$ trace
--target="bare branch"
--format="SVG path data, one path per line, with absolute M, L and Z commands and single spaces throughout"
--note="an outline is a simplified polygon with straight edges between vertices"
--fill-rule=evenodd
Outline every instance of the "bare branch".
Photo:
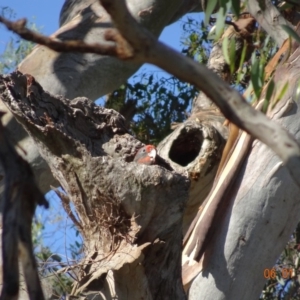
M 93 53 L 101 55 L 106 55 L 117 56 L 120 58 L 128 58 L 132 55 L 132 51 L 131 47 L 127 44 L 125 40 L 114 35 L 115 39 L 118 40 L 117 44 L 106 45 L 102 44 L 94 43 L 88 44 L 83 42 L 79 40 L 75 40 L 61 41 L 56 38 L 53 38 L 45 36 L 27 28 L 26 27 L 27 19 L 21 19 L 15 22 L 12 22 L 0 16 L 0 22 L 6 25 L 7 28 L 17 34 L 24 39 L 42 45 L 46 46 L 53 50 L 60 52 L 74 52 L 89 53 Z

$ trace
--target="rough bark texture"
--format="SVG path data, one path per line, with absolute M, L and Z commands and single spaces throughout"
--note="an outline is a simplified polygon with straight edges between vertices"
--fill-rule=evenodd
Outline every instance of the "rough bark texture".
M 141 144 L 126 132 L 123 117 L 114 111 L 95 106 L 91 101 L 85 98 L 77 98 L 69 102 L 63 98 L 56 98 L 44 92 L 31 76 L 13 73 L 12 77 L 1 78 L 1 92 L 3 100 L 7 103 L 17 118 L 32 135 L 55 177 L 61 184 L 66 194 L 62 198 L 66 207 L 71 200 L 74 204 L 76 209 L 76 224 L 85 239 L 85 259 L 81 262 L 82 276 L 74 290 L 74 294 L 88 292 L 90 286 L 98 282 L 97 291 L 93 294 L 100 299 L 111 299 L 118 295 L 123 299 L 165 299 L 167 294 L 173 299 L 185 299 L 181 281 L 182 214 L 188 195 L 189 182 L 186 177 L 157 166 L 138 165 L 131 162 L 137 149 Z M 110 284 L 114 280 L 114 287 Z
M 67 209 L 86 241 L 85 258 L 81 265 L 83 277 L 74 288 L 74 294 L 87 294 L 94 299 L 110 299 L 118 295 L 126 295 L 121 299 L 165 299 L 165 295 L 171 299 L 185 299 L 180 278 L 180 261 L 183 209 L 188 197 L 188 176 L 191 180 L 189 200 L 192 210 L 184 216 L 184 231 L 195 209 L 208 192 L 220 154 L 222 141 L 215 127 L 221 128 L 222 117 L 212 114 L 208 122 L 203 122 L 200 115 L 179 126 L 170 137 L 160 145 L 159 152 L 181 175 L 158 166 L 139 166 L 131 162 L 140 144 L 127 134 L 122 117 L 113 111 L 95 107 L 87 98 L 78 98 L 71 101 L 44 93 L 40 86 L 29 76 L 14 75 L 3 79 L 4 99 L 19 120 L 33 136 L 44 157 L 67 194 L 59 193 Z M 298 219 L 296 196 L 298 189 L 292 183 L 284 169 L 265 147 L 256 143 L 253 152 L 258 147 L 259 160 L 250 156 L 250 166 L 246 170 L 243 187 L 239 180 L 232 190 L 232 197 L 238 199 L 226 212 L 226 218 L 220 220 L 221 224 L 208 268 L 196 278 L 189 291 L 190 299 L 203 299 L 203 294 L 209 299 L 251 299 L 257 297 L 264 268 L 273 264 Z M 64 85 L 70 78 L 64 73 L 55 74 L 51 68 L 45 68 L 40 78 L 47 82 L 47 76 L 53 77 L 52 85 L 48 88 L 66 93 Z M 38 59 L 40 50 L 42 59 L 56 60 L 60 55 L 37 49 L 31 60 Z M 94 20 L 93 5 L 85 11 L 87 18 L 78 16 L 70 22 Z M 79 76 L 87 76 L 84 64 L 88 61 L 79 60 Z M 292 80 L 298 79 L 298 73 L 292 73 L 289 96 L 297 85 Z M 95 85 L 90 87 L 93 91 L 89 91 L 86 87 L 92 81 L 90 76 L 82 89 L 93 96 Z M 283 186 L 289 189 L 289 199 L 277 190 Z M 77 215 L 72 214 L 69 208 L 69 200 L 75 204 Z M 141 10 L 133 14 L 150 17 L 149 10 Z M 296 123 L 289 123 L 296 133 L 298 128 Z M 27 65 L 39 73 L 38 65 Z M 167 14 L 168 23 L 175 17 L 176 13 L 172 16 Z M 103 68 L 105 76 L 114 72 Z M 256 182 L 255 178 L 263 178 L 262 184 Z M 284 65 L 280 72 L 286 71 L 289 65 Z M 265 187 L 263 198 L 259 186 Z M 121 76 L 128 74 L 121 67 Z M 271 229 L 262 232 L 264 225 Z M 74 87 L 71 79 L 71 93 L 78 83 Z M 54 82 L 61 76 L 58 86 Z M 110 58 L 105 57 L 100 65 Z M 94 68 L 92 62 L 87 69 Z M 108 66 L 115 66 L 113 60 Z M 297 58 L 297 50 L 293 57 Z M 168 7 L 172 12 L 173 6 Z
M 20 72 L 32 74 L 45 89 L 55 95 L 61 95 L 71 99 L 75 97 L 82 96 L 95 100 L 117 88 L 124 82 L 138 69 L 141 65 L 121 61 L 113 57 L 76 53 L 60 54 L 41 46 L 37 46 L 33 51 L 19 66 Z M 112 26 L 110 17 L 103 9 L 97 0 L 66 0 L 60 18 L 61 28 L 53 35 L 62 40 L 69 39 L 78 39 L 87 42 L 109 43 L 102 37 L 106 29 Z M 200 3 L 194 0 L 178 1 L 165 0 L 159 2 L 151 0 L 138 1 L 134 0 L 128 0 L 127 3 L 130 10 L 140 24 L 157 36 L 162 32 L 163 28 L 188 12 L 202 10 Z M 14 135 L 14 139 L 27 151 L 26 159 L 31 165 L 36 176 L 38 184 L 42 191 L 48 192 L 50 185 L 57 185 L 51 174 L 47 165 L 40 157 L 37 149 L 32 141 L 13 118 L 3 103 L 0 102 L 0 108 L 7 112 L 4 123 L 9 125 L 10 132 Z M 0 191 L 4 188 L 0 185 Z

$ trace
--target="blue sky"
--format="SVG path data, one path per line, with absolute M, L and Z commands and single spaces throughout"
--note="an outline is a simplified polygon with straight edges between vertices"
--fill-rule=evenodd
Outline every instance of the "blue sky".
M 18 0 L 0 0 L 0 7 L 9 7 L 13 9 L 16 14 L 16 18 L 27 18 L 27 20 L 35 22 L 40 29 L 41 27 L 43 34 L 49 35 L 58 29 L 59 12 L 64 2 L 63 0 Z M 180 35 L 182 31 L 181 26 L 181 20 L 167 27 L 163 32 L 160 39 L 167 44 L 177 49 L 181 48 L 180 47 Z M 2 53 L 8 40 L 12 33 L 6 30 L 3 25 L 0 25 L 0 53 Z
M 59 253 L 64 259 L 70 252 L 65 248 L 69 243 L 73 243 L 76 238 L 79 242 L 81 240 L 77 237 L 75 237 L 74 230 L 71 229 L 71 223 L 63 212 L 60 202 L 53 192 L 47 194 L 50 204 L 50 210 L 46 211 L 43 209 L 37 209 L 37 218 L 41 220 L 45 225 L 45 229 L 43 233 L 43 238 L 46 245 L 51 247 L 52 251 Z M 56 31 L 58 28 L 59 13 L 64 1 L 60 0 L 0 0 L 0 7 L 10 7 L 16 15 L 15 18 L 17 19 L 26 17 L 28 21 L 34 22 L 43 34 L 49 35 Z M 182 21 L 178 21 L 165 29 L 159 39 L 173 48 L 180 49 L 180 38 L 182 31 Z M 12 35 L 4 26 L 0 24 L 0 55 L 4 50 L 6 45 Z M 146 65 L 141 68 L 144 70 L 150 70 L 158 72 L 162 75 L 166 73 L 153 66 Z M 193 16 L 196 18 L 200 18 L 200 14 Z M 53 220 L 53 216 L 55 216 L 55 220 Z

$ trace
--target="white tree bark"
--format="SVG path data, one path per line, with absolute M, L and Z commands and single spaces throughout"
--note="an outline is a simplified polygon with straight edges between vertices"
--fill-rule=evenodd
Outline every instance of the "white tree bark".
M 258 299 L 266 280 L 264 276 L 264 270 L 272 268 L 300 219 L 299 187 L 295 184 L 287 170 L 282 164 L 281 160 L 267 147 L 259 141 L 255 141 L 250 155 L 230 192 L 225 198 L 230 197 L 229 205 L 226 209 L 224 218 L 219 220 L 219 228 L 210 247 L 206 262 L 207 267 L 196 277 L 190 288 L 189 299 L 203 299 L 202 294 L 207 299 Z M 285 82 L 289 82 L 288 90 L 270 115 L 275 120 L 284 126 L 300 143 L 299 124 L 299 96 L 296 92 L 300 78 L 298 68 L 300 52 L 298 48 L 285 63 L 276 70 L 274 79 L 280 89 Z

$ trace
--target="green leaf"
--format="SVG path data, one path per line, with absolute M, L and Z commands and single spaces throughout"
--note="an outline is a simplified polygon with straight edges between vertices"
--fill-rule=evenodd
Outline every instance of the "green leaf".
M 56 254 L 52 254 L 51 258 L 55 261 L 61 262 L 62 260 L 60 256 Z
M 210 17 L 214 10 L 215 10 L 217 3 L 218 0 L 208 0 L 207 2 L 207 6 L 205 10 L 205 24 L 207 25 L 209 22 Z
M 228 3 L 231 1 L 229 0 L 219 0 L 219 3 L 221 7 L 226 8 Z
M 300 37 L 293 29 L 286 25 L 281 25 L 282 27 L 289 35 L 290 36 L 295 39 L 299 44 L 300 42 Z
M 287 81 L 282 88 L 280 92 L 277 96 L 276 100 L 273 104 L 272 108 L 274 108 L 277 103 L 281 100 L 287 91 L 289 84 Z
M 244 43 L 241 55 L 239 66 L 240 69 L 243 65 L 244 64 L 246 55 L 247 47 L 246 41 L 244 41 Z
M 254 92 L 255 95 L 257 99 L 259 98 L 261 90 L 262 84 L 261 85 L 260 74 L 260 70 L 259 65 L 260 63 L 256 58 L 253 64 L 252 63 L 251 74 L 251 80 Z
M 232 9 L 236 17 L 239 17 L 240 13 L 240 0 L 231 0 L 231 3 Z
M 268 83 L 267 92 L 266 90 L 266 95 L 263 105 L 262 111 L 265 113 L 266 113 L 271 100 L 271 98 L 273 94 L 275 86 L 275 84 L 273 80 L 273 79 Z
M 228 39 L 228 37 L 226 37 L 223 39 L 222 46 L 223 54 L 226 62 L 229 66 L 231 74 L 235 73 L 234 72 L 235 66 L 235 58 L 236 50 L 235 52 L 236 47 L 235 40 L 233 39 Z
M 275 87 L 275 84 L 273 78 L 268 84 L 267 90 L 266 93 L 266 98 L 269 102 L 270 101 Z
M 218 39 L 224 31 L 225 25 L 226 15 L 226 11 L 224 7 L 221 7 L 218 12 L 216 26 L 216 39 Z
M 222 49 L 225 60 L 228 65 L 230 64 L 230 61 L 228 49 L 229 41 L 228 37 L 227 36 L 223 39 L 222 44 Z
M 230 70 L 231 74 L 233 74 L 235 69 L 235 65 L 236 51 L 236 46 L 235 39 L 230 39 L 230 45 L 229 52 L 230 60 L 229 67 L 230 65 Z
M 240 60 L 239 65 L 237 76 L 237 82 L 238 84 L 241 80 L 243 75 L 244 75 L 242 70 L 243 66 L 243 65 L 245 61 L 247 46 L 246 41 L 244 41 L 243 47 Z

